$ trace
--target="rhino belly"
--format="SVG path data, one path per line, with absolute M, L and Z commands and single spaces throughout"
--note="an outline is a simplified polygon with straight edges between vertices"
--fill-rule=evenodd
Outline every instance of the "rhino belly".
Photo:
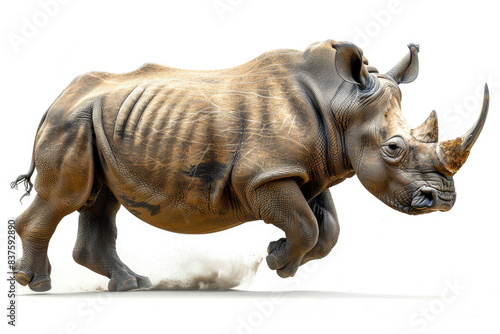
M 244 208 L 229 183 L 229 175 L 223 176 L 219 180 L 209 179 L 209 175 L 186 175 L 183 169 L 179 167 L 179 171 L 173 173 L 164 178 L 158 176 L 145 174 L 135 174 L 137 178 L 125 180 L 122 175 L 115 178 L 114 174 L 109 175 L 105 173 L 106 182 L 119 201 L 126 209 L 139 218 L 148 223 L 159 228 L 180 233 L 208 233 L 220 231 L 254 219 Z
M 172 232 L 187 234 L 201 234 L 217 232 L 233 227 L 245 222 L 254 219 L 243 219 L 237 215 L 236 216 L 234 211 L 228 212 L 203 212 L 203 208 L 197 207 L 184 203 L 178 203 L 174 205 L 170 202 L 136 202 L 130 199 L 136 194 L 117 195 L 119 201 L 126 209 L 137 217 L 151 225 Z

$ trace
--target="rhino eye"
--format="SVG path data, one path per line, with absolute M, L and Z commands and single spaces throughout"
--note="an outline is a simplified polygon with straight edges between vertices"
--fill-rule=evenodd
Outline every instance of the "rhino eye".
M 402 137 L 397 136 L 390 139 L 381 145 L 381 150 L 382 156 L 388 163 L 395 164 L 399 162 L 403 156 L 406 150 L 406 144 Z
M 388 145 L 389 149 L 394 151 L 395 150 L 399 147 L 396 143 L 391 143 Z

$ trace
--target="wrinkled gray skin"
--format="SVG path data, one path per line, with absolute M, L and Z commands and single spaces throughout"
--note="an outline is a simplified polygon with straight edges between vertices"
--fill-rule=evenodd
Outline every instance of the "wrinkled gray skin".
M 16 220 L 15 227 L 23 242 L 23 256 L 16 264 L 18 282 L 38 292 L 51 289 L 50 264 L 47 255 L 48 242 L 62 217 L 74 211 L 80 212 L 78 235 L 73 256 L 79 264 L 110 278 L 109 290 L 121 291 L 150 286 L 148 279 L 135 273 L 120 260 L 116 252 L 116 213 L 122 205 L 143 221 L 169 231 L 194 234 L 216 232 L 253 220 L 262 220 L 283 230 L 287 238 L 269 243 L 267 264 L 282 277 L 293 276 L 301 264 L 327 255 L 337 242 L 339 227 L 335 207 L 328 188 L 356 174 L 370 192 L 390 207 L 408 214 L 450 210 L 456 200 L 452 176 L 465 161 L 484 124 L 488 107 L 488 93 L 486 88 L 483 109 L 477 122 L 463 137 L 440 143 L 435 111 L 420 127 L 410 130 L 401 113 L 401 93 L 398 84 L 414 81 L 418 73 L 418 46 L 409 45 L 410 52 L 385 75 L 370 66 L 357 46 L 330 40 L 312 45 L 304 51 L 280 50 L 269 52 L 241 66 L 220 71 L 189 71 L 149 64 L 129 73 L 117 74 L 94 72 L 80 76 L 71 83 L 44 115 L 37 133 L 30 171 L 13 182 L 13 187 L 24 181 L 28 194 L 32 187 L 30 177 L 37 168 L 36 199 Z

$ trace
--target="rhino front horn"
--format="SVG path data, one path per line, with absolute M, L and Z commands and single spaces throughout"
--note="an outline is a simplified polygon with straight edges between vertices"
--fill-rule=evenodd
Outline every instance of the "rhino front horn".
M 464 135 L 455 139 L 442 142 L 440 142 L 437 149 L 438 151 L 438 155 L 441 165 L 447 173 L 453 175 L 458 171 L 465 162 L 473 145 L 476 141 L 484 125 L 488 113 L 489 103 L 489 92 L 487 84 L 485 84 L 483 104 L 480 116 L 472 128 Z

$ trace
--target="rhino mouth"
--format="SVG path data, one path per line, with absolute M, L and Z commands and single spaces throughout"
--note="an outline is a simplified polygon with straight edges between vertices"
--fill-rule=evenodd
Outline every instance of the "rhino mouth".
M 456 198 L 456 194 L 454 190 L 445 190 L 445 191 L 430 187 L 424 186 L 415 191 L 413 194 L 411 203 L 410 207 L 416 214 L 437 211 L 447 211 L 451 209 L 454 203 Z
M 390 206 L 401 212 L 412 215 L 416 215 L 438 211 L 448 211 L 453 207 L 456 197 L 454 189 L 441 190 L 428 186 L 423 186 L 416 189 L 410 196 L 406 196 L 405 200 L 394 202 L 396 201 L 390 201 Z

